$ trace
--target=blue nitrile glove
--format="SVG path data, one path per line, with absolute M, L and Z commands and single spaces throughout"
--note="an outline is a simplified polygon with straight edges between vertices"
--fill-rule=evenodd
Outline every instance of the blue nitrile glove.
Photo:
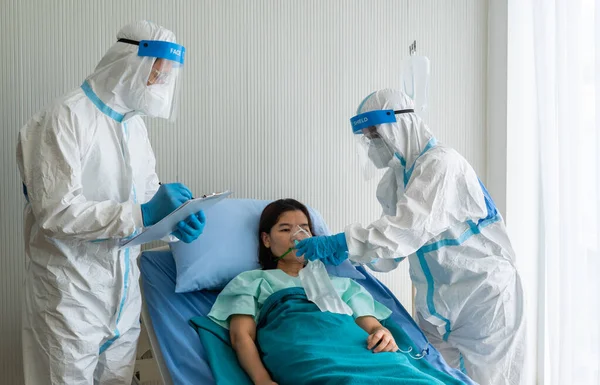
M 141 205 L 142 214 L 144 227 L 152 226 L 168 215 L 176 209 L 182 204 L 191 199 L 193 195 L 187 187 L 180 183 L 172 183 L 170 184 L 162 184 L 156 193 L 149 202 Z
M 344 232 L 330 236 L 318 236 L 304 239 L 296 244 L 296 256 L 304 256 L 306 259 L 311 260 L 321 259 L 324 264 L 333 265 L 338 265 L 348 258 L 348 248 Z
M 190 216 L 184 221 L 178 222 L 176 230 L 171 234 L 173 235 L 182 241 L 186 243 L 190 243 L 197 239 L 202 233 L 206 223 L 206 216 L 202 210 L 195 214 Z

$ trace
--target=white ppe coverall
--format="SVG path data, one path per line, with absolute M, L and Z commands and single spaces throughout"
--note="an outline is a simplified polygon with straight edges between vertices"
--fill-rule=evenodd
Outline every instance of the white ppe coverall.
M 523 293 L 519 275 L 515 267 L 514 254 L 501 216 L 473 169 L 465 159 L 453 149 L 438 144 L 424 122 L 414 113 L 398 113 L 413 108 L 413 101 L 400 91 L 386 89 L 371 94 L 361 104 L 357 114 L 379 110 L 395 110 L 397 121 L 376 126 L 376 139 L 385 143 L 369 150 L 370 155 L 379 148 L 383 153 L 374 163 L 386 158 L 388 168 L 377 189 L 377 196 L 383 208 L 383 217 L 366 227 L 354 223 L 346 227 L 345 232 L 350 258 L 353 262 L 366 264 L 376 271 L 391 271 L 405 256 L 409 259 L 411 280 L 416 287 L 416 307 L 420 325 L 425 333 L 451 366 L 458 367 L 481 385 L 519 384 L 524 356 L 524 332 Z
M 155 59 L 137 56 L 138 46 L 117 41 L 108 51 L 82 86 L 60 98 L 30 119 L 20 131 L 17 149 L 17 159 L 27 199 L 24 215 L 24 237 L 26 257 L 25 295 L 23 309 L 23 354 L 26 385 L 70 384 L 131 384 L 136 347 L 140 329 L 141 298 L 138 281 L 139 273 L 136 261 L 140 247 L 118 249 L 119 240 L 133 235 L 143 227 L 140 204 L 149 201 L 159 188 L 155 167 L 155 159 L 141 114 L 156 116 L 151 109 L 153 96 L 147 93 L 147 80 Z M 173 33 L 150 22 L 140 21 L 125 26 L 117 35 L 117 39 L 176 41 Z

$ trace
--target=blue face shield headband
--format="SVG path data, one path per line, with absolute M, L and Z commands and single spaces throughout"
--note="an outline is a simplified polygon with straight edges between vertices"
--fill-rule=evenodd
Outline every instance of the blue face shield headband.
M 129 54 L 138 56 L 139 62 L 129 63 L 135 67 L 123 75 L 125 80 L 137 88 L 138 92 L 143 92 L 144 96 L 132 102 L 136 111 L 150 117 L 169 119 L 173 121 L 177 114 L 181 76 L 185 55 L 185 47 L 176 43 L 160 40 L 142 40 L 118 39 L 116 42 L 136 46 L 138 48 Z
M 182 66 L 184 62 L 185 51 L 185 47 L 178 44 L 165 41 L 155 40 L 144 40 L 138 41 L 127 39 L 119 39 L 118 42 L 121 42 L 139 46 L 138 51 L 138 56 L 159 58 L 169 60 Z
M 397 122 L 395 114 L 413 113 L 415 109 L 405 109 L 403 110 L 377 110 L 371 111 L 356 115 L 350 119 L 351 124 L 352 128 L 354 134 L 362 134 L 362 130 L 365 128 L 372 127 L 377 125 Z

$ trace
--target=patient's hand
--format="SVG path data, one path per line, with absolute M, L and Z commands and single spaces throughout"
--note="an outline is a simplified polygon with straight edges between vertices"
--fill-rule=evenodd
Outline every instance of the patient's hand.
M 396 352 L 398 348 L 395 342 L 394 338 L 389 330 L 381 326 L 372 332 L 367 339 L 368 348 L 369 350 L 373 349 L 373 353 L 386 352 Z M 375 349 L 372 348 L 375 347 Z

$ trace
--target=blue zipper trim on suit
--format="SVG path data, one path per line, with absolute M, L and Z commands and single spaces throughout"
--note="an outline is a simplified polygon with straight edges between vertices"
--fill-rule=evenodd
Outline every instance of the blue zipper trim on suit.
M 436 251 L 444 247 L 455 246 L 459 246 L 470 238 L 475 235 L 480 234 L 482 228 L 486 227 L 500 220 L 500 216 L 497 215 L 492 218 L 485 219 L 477 224 L 470 220 L 465 223 L 470 227 L 459 238 L 451 239 L 444 239 L 431 244 L 426 245 L 422 247 L 416 252 L 418 259 L 427 281 L 427 306 L 430 313 L 434 316 L 445 322 L 445 329 L 446 331 L 443 337 L 443 341 L 447 341 L 451 331 L 451 321 L 442 316 L 436 311 L 433 298 L 435 289 L 434 280 L 426 260 L 425 258 L 425 254 L 431 252 Z
M 117 112 L 103 102 L 92 89 L 86 79 L 81 86 L 81 88 L 90 101 L 104 114 L 116 121 L 120 123 L 124 120 L 124 115 Z M 108 240 L 110 238 L 104 238 L 91 241 L 89 242 L 93 243 L 98 243 L 103 242 Z
M 405 189 L 412 175 L 415 166 L 418 159 L 428 151 L 437 145 L 437 141 L 433 136 L 428 142 L 426 146 L 415 160 L 411 167 L 407 171 L 407 163 L 403 156 L 396 152 L 394 155 L 399 160 L 401 164 L 404 169 L 404 180 L 403 180 Z
M 125 270 L 123 288 L 123 294 L 120 303 L 116 321 L 116 327 L 114 331 L 114 337 L 104 343 L 100 348 L 99 354 L 101 354 L 113 344 L 120 336 L 120 332 L 118 326 L 127 297 L 128 290 L 129 286 L 130 262 L 130 248 L 125 248 Z M 129 132 L 127 127 L 127 123 L 123 123 L 123 128 L 125 136 L 127 143 L 129 139 Z M 135 181 L 132 180 L 132 190 L 134 203 L 137 203 L 137 198 L 135 190 Z M 122 142 L 122 148 L 123 154 L 125 154 L 125 150 Z
M 437 143 L 436 139 L 432 137 L 428 142 L 426 146 L 423 150 L 415 160 L 411 167 L 407 171 L 406 166 L 406 161 L 403 162 L 403 159 L 401 159 L 401 163 L 403 163 L 404 167 L 404 183 L 405 189 L 411 177 L 418 159 L 429 150 L 437 145 Z
M 433 277 L 425 258 L 426 253 L 439 250 L 443 247 L 454 246 L 459 246 L 473 236 L 479 234 L 481 229 L 500 220 L 500 216 L 492 199 L 482 182 L 479 180 L 486 206 L 487 212 L 487 216 L 479 220 L 477 224 L 470 220 L 465 223 L 470 227 L 458 239 L 446 239 L 421 247 L 416 253 L 427 282 L 427 306 L 430 313 L 434 316 L 445 322 L 445 332 L 443 339 L 447 341 L 451 332 L 451 322 L 436 311 L 433 299 L 435 288 Z M 394 154 L 400 161 L 404 169 L 404 187 L 406 187 L 411 177 L 418 159 L 429 150 L 437 145 L 436 138 L 431 138 L 423 150 L 408 170 L 406 168 L 407 164 L 405 159 L 397 153 Z
M 100 347 L 99 354 L 101 354 L 112 345 L 113 342 L 120 337 L 118 326 L 127 297 L 128 287 L 129 289 L 130 257 L 130 250 L 128 247 L 125 251 L 125 274 L 123 287 L 124 291 L 121 299 L 116 322 L 117 326 L 114 331 L 115 335 Z M 106 115 L 121 124 L 125 116 L 115 111 L 103 102 L 92 89 L 88 82 L 85 80 L 81 87 L 85 94 L 100 111 Z M 129 138 L 129 134 L 126 123 L 123 123 L 124 134 L 127 142 Z M 137 203 L 137 201 L 134 183 L 132 181 L 132 187 L 134 202 Z M 125 154 L 125 150 L 122 141 L 121 145 L 123 154 Z M 104 240 L 97 240 L 96 242 L 100 241 Z
M 462 353 L 459 353 L 459 357 L 460 369 L 463 374 L 468 375 L 468 373 L 467 373 L 464 361 L 464 357 L 463 357 Z
M 103 102 L 92 89 L 87 80 L 81 85 L 81 87 L 85 94 L 100 111 L 117 122 L 121 123 L 124 119 L 124 115 L 117 112 Z

